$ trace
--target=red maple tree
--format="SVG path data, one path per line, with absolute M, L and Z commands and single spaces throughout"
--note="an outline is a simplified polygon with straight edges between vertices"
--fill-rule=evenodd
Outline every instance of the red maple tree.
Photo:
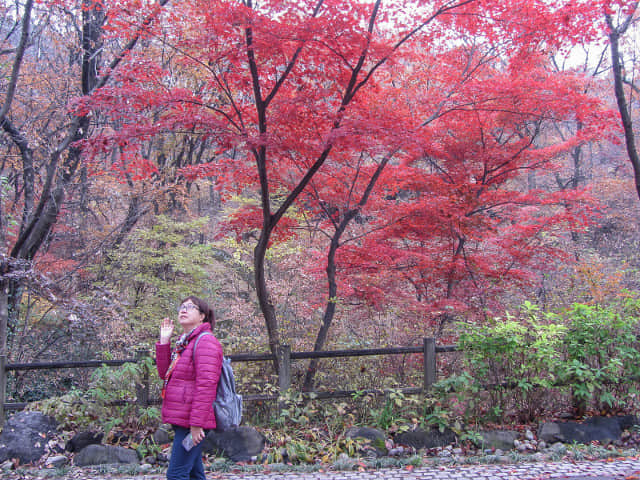
M 166 8 L 163 22 L 147 26 L 149 40 L 170 47 L 171 59 L 152 58 L 143 51 L 131 56 L 113 75 L 114 82 L 103 87 L 79 108 L 97 108 L 103 116 L 117 121 L 117 128 L 93 138 L 86 151 L 93 153 L 127 145 L 122 165 L 145 158 L 138 147 L 150 138 L 170 132 L 188 131 L 210 140 L 213 146 L 198 164 L 182 170 L 187 179 L 214 175 L 222 194 L 256 192 L 257 203 L 234 217 L 235 227 L 258 232 L 254 256 L 255 285 L 273 353 L 280 344 L 279 325 L 265 276 L 265 255 L 276 234 L 287 239 L 296 221 L 286 216 L 293 203 L 332 224 L 327 267 L 329 289 L 327 312 L 335 305 L 336 270 L 360 277 L 346 293 L 388 300 L 390 272 L 401 272 L 421 304 L 453 308 L 474 290 L 488 297 L 487 283 L 527 278 L 522 266 L 538 263 L 555 251 L 533 247 L 542 232 L 560 224 L 573 226 L 580 221 L 576 192 L 553 193 L 516 188 L 520 172 L 546 168 L 559 153 L 588 139 L 607 120 L 592 113 L 599 105 L 576 90 L 573 80 L 547 73 L 539 55 L 562 48 L 564 42 L 584 41 L 591 32 L 586 28 L 601 6 L 588 2 L 499 1 L 449 0 L 404 2 L 298 1 L 246 1 L 188 0 Z M 580 136 L 547 145 L 537 145 L 545 120 L 583 121 Z M 354 221 L 371 231 L 336 256 L 341 236 Z M 125 34 L 133 21 L 127 12 Z

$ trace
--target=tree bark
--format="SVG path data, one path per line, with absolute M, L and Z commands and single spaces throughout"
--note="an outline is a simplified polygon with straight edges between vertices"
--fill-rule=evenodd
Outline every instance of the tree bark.
M 610 30 L 609 37 L 612 67 L 614 80 L 614 90 L 625 138 L 625 143 L 628 157 L 633 167 L 636 192 L 640 200 L 640 160 L 635 141 L 632 118 L 630 113 L 624 88 L 623 64 L 620 51 L 620 39 L 627 30 L 631 23 L 634 14 L 638 6 L 638 2 L 636 2 L 632 11 L 623 24 L 617 27 L 613 25 L 613 21 L 610 15 L 606 15 L 606 20 Z

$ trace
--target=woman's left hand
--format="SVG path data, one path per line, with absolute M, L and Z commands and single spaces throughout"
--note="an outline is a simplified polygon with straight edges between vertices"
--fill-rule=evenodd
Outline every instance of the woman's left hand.
M 201 427 L 195 426 L 191 426 L 190 429 L 191 434 L 195 445 L 199 444 L 205 437 L 204 429 Z

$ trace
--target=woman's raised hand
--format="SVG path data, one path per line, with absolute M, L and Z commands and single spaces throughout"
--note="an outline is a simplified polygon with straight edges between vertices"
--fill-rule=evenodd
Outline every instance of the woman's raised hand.
M 161 325 L 160 330 L 160 343 L 163 344 L 169 343 L 173 332 L 174 326 L 172 320 L 168 318 L 164 318 Z

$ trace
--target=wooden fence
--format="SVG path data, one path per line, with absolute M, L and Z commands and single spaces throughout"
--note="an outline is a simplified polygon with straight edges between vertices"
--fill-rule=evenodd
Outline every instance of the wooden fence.
M 279 392 L 285 392 L 291 388 L 291 367 L 292 361 L 310 359 L 353 357 L 380 355 L 423 354 L 423 387 L 400 388 L 404 394 L 412 394 L 426 392 L 436 380 L 436 355 L 440 353 L 457 351 L 457 346 L 436 346 L 435 339 L 431 338 L 424 338 L 422 346 L 408 347 L 399 347 L 353 350 L 339 350 L 315 352 L 292 352 L 289 346 L 285 345 L 281 346 L 278 351 L 280 370 L 278 377 L 278 384 Z M 140 351 L 135 358 L 116 360 L 102 360 L 7 364 L 5 356 L 0 356 L 0 422 L 4 421 L 5 411 L 23 409 L 27 403 L 5 402 L 7 373 L 11 371 L 24 370 L 55 370 L 71 368 L 98 368 L 104 366 L 120 366 L 124 364 L 143 362 L 149 353 Z M 235 354 L 227 356 L 234 362 L 254 362 L 273 361 L 274 357 L 270 354 Z M 149 399 L 149 381 L 147 377 L 138 388 L 137 401 L 142 407 L 160 403 L 159 399 Z M 348 390 L 334 390 L 323 392 L 316 392 L 316 398 L 333 398 L 348 397 L 357 392 Z M 276 400 L 278 395 L 244 395 L 242 399 L 246 401 L 267 400 Z M 364 390 L 371 393 L 384 393 L 378 390 Z

